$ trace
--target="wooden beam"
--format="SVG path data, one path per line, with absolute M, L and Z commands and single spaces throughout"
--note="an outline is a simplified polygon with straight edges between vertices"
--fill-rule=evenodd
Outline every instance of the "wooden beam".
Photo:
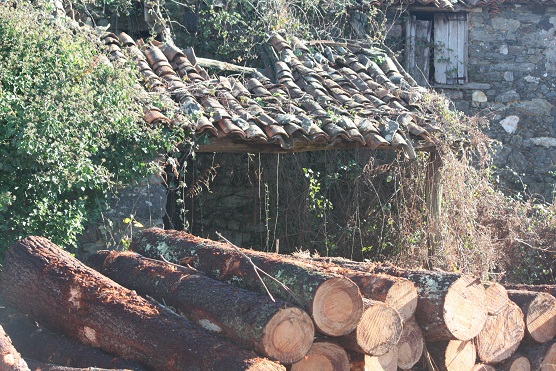
M 255 68 L 236 65 L 234 64 L 211 59 L 196 57 L 197 64 L 203 68 L 214 69 L 221 71 L 227 71 L 243 73 L 248 74 L 254 74 L 257 70 Z
M 427 169 L 425 189 L 425 198 L 427 209 L 427 223 L 431 230 L 428 237 L 427 265 L 430 265 L 432 259 L 441 241 L 441 237 L 439 221 L 441 214 L 442 193 L 441 170 L 443 163 L 440 155 L 436 149 L 430 152 L 429 160 L 427 164 Z

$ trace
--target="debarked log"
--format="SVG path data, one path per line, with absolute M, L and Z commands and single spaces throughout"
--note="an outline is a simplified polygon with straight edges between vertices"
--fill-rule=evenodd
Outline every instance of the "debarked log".
M 404 322 L 401 336 L 397 345 L 398 351 L 398 356 L 397 367 L 403 370 L 410 370 L 420 359 L 422 355 L 424 346 L 424 339 L 420 326 L 413 320 Z
M 266 293 L 265 284 L 272 295 L 299 304 L 312 316 L 317 330 L 329 336 L 337 336 L 346 335 L 354 329 L 363 314 L 363 300 L 357 285 L 343 276 L 327 274 L 309 264 L 282 255 L 237 248 L 223 243 L 197 237 L 185 232 L 152 228 L 144 230 L 132 241 L 131 249 L 145 256 L 157 259 L 161 257 L 173 263 L 187 263 L 211 277 L 253 291 Z M 280 282 L 280 284 L 255 271 L 253 264 Z M 281 284 L 287 285 L 289 292 Z
M 284 367 L 270 360 L 257 357 L 253 352 L 240 348 L 200 329 L 184 318 L 151 300 L 144 299 L 131 290 L 126 289 L 80 262 L 48 240 L 41 237 L 28 237 L 14 244 L 6 253 L 1 278 L 3 296 L 7 303 L 36 318 L 45 326 L 53 330 L 75 338 L 82 342 L 122 357 L 140 362 L 157 370 L 280 370 Z
M 5 371 L 28 371 L 30 370 L 27 364 L 20 354 L 15 348 L 12 343 L 11 340 L 0 325 L 0 370 Z
M 452 340 L 445 342 L 435 342 L 427 343 L 427 349 L 429 353 L 434 361 L 437 368 L 442 371 L 468 371 L 473 368 L 476 360 L 476 352 L 474 344 L 472 340 L 466 341 Z
M 174 308 L 189 320 L 196 323 L 205 329 L 231 339 L 237 344 L 256 351 L 284 364 L 290 364 L 298 361 L 306 355 L 312 344 L 314 336 L 314 327 L 311 319 L 306 312 L 281 300 L 274 302 L 268 297 L 212 279 L 194 269 L 144 257 L 132 252 L 101 251 L 91 256 L 88 261 L 89 265 L 123 286 L 136 291 L 142 295 L 147 295 Z
M 25 359 L 28 366 L 31 371 L 132 371 L 128 369 L 101 368 L 93 367 L 85 367 L 81 368 L 66 366 L 62 366 L 48 363 L 44 363 L 29 359 Z
M 541 292 L 537 292 L 514 290 L 508 290 L 508 294 L 511 301 L 515 302 L 521 309 L 525 317 L 526 333 L 525 340 L 543 343 L 552 340 L 556 335 L 556 298 L 549 294 Z
M 31 359 L 40 362 L 78 368 L 92 367 L 116 369 L 131 369 L 137 371 L 141 371 L 145 368 L 136 362 L 127 361 L 122 358 L 111 355 L 99 349 L 88 346 L 78 341 L 48 329 L 38 323 L 28 315 L 19 312 L 2 304 L 0 311 L 0 323 L 9 335 L 13 344 L 25 359 Z

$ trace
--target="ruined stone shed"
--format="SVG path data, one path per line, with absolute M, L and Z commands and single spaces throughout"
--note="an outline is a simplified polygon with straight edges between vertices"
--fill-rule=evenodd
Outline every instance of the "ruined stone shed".
M 454 0 L 441 2 L 417 1 L 390 8 L 395 25 L 387 40 L 397 41 L 407 70 L 421 85 L 429 86 L 444 93 L 454 101 L 455 108 L 469 115 L 480 114 L 490 119 L 490 126 L 485 132 L 492 138 L 500 142 L 495 161 L 502 184 L 516 191 L 524 191 L 549 201 L 554 199 L 556 162 L 556 50 L 556 2 L 552 0 L 484 0 L 478 1 Z

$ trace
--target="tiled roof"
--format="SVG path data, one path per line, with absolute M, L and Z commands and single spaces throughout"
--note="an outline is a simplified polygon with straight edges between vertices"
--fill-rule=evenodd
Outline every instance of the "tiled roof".
M 403 150 L 408 157 L 414 157 L 415 150 L 434 148 L 436 141 L 432 134 L 438 129 L 431 117 L 416 104 L 424 90 L 407 81 L 412 81 L 396 62 L 379 50 L 354 44 L 341 44 L 323 41 L 306 44 L 294 37 L 291 44 L 278 34 L 272 35 L 269 42 L 278 57 L 274 64 L 274 76 L 268 77 L 254 69 L 252 75 L 211 76 L 198 63 L 192 50 L 185 51 L 171 44 L 136 42 L 123 32 L 119 37 L 111 33 L 103 36 L 103 41 L 109 47 L 111 58 L 132 58 L 139 68 L 146 89 L 170 98 L 175 108 L 172 121 L 156 109 L 147 110 L 144 119 L 150 123 L 163 122 L 170 124 L 192 125 L 196 135 L 208 135 L 208 143 L 201 145 L 200 151 L 231 152 L 285 152 L 321 149 L 366 147 L 373 149 L 395 148 Z

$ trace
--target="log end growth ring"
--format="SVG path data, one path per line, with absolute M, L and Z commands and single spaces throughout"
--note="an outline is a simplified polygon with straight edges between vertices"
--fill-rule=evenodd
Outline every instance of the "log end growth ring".
M 326 342 L 316 342 L 312 347 L 308 354 L 300 361 L 292 365 L 290 370 L 293 371 L 319 370 L 320 371 L 347 371 L 350 369 L 349 358 L 345 350 L 341 347 L 335 344 Z
M 451 334 L 456 338 L 460 340 L 469 340 L 478 335 L 484 326 L 487 319 L 486 295 L 484 287 L 478 279 L 465 275 L 461 275 L 449 288 L 445 298 L 444 307 L 444 320 L 447 327 Z
M 401 316 L 403 321 L 407 321 L 416 311 L 418 300 L 418 293 L 414 284 L 408 280 L 400 280 L 394 284 L 393 289 L 390 290 L 384 302 L 389 305 L 394 309 L 398 311 Z
M 530 371 L 531 369 L 530 360 L 529 362 L 528 358 L 522 356 L 514 360 L 511 365 L 508 371 Z
M 556 298 L 549 294 L 545 293 L 539 293 L 537 296 L 529 305 L 526 317 L 526 321 L 527 329 L 532 338 L 539 343 L 543 343 L 553 339 L 556 335 Z
M 309 315 L 304 311 L 298 308 L 288 307 L 278 311 L 266 325 L 263 330 L 262 345 L 266 355 L 271 358 L 279 361 L 284 364 L 290 364 L 299 361 L 307 354 L 311 347 L 313 342 L 315 332 L 313 322 Z
M 448 343 L 445 354 L 445 363 L 447 371 L 465 370 L 469 370 L 473 368 L 476 360 L 476 350 L 473 341 L 465 341 L 453 340 Z
M 317 288 L 312 305 L 312 311 L 313 319 L 318 330 L 323 333 L 330 336 L 340 336 L 345 335 L 352 331 L 357 325 L 363 313 L 363 301 L 358 286 L 350 280 L 344 277 L 334 277 L 326 281 Z
M 375 356 L 380 356 L 385 354 L 395 347 L 399 340 L 402 332 L 402 321 L 400 316 L 396 310 L 385 304 L 380 302 L 375 302 L 374 304 L 366 308 L 360 322 L 356 330 L 357 342 L 365 352 L 367 354 Z

